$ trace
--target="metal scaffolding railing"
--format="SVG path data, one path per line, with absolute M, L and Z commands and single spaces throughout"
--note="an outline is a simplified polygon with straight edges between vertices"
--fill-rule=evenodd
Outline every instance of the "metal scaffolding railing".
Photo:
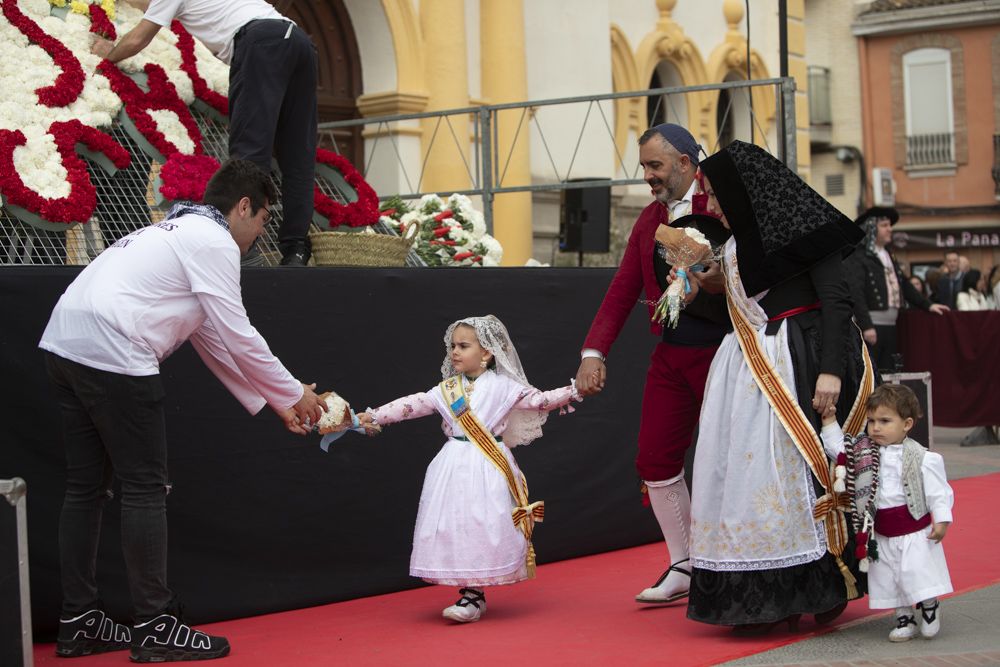
M 493 232 L 494 198 L 505 193 L 557 191 L 592 187 L 642 185 L 641 167 L 624 156 L 615 137 L 616 104 L 628 100 L 650 105 L 649 118 L 663 117 L 683 125 L 688 96 L 697 96 L 701 107 L 707 99 L 714 102 L 716 145 L 704 147 L 710 154 L 731 138 L 761 142 L 791 168 L 796 169 L 795 82 L 786 78 L 685 86 L 469 107 L 439 111 L 382 116 L 320 124 L 320 142 L 339 151 L 334 131 L 364 127 L 368 136 L 361 173 L 370 181 L 384 169 L 400 175 L 397 192 L 379 191 L 380 199 L 416 199 L 432 192 L 422 188 L 429 155 L 439 141 L 451 141 L 458 149 L 470 187 L 433 193 L 446 196 L 455 193 L 480 196 L 488 231 Z M 110 133 L 134 156 L 132 164 L 112 177 L 90 162 L 87 169 L 97 189 L 98 207 L 91 221 L 68 232 L 54 225 L 42 229 L 19 220 L 4 210 L 0 211 L 0 264 L 43 264 L 86 263 L 114 241 L 162 215 L 150 198 L 157 167 L 117 124 Z M 508 172 L 515 146 L 531 140 L 531 131 L 538 135 L 530 150 L 543 152 L 549 169 L 532 170 L 531 183 L 509 183 Z M 193 108 L 208 154 L 221 160 L 227 155 L 227 128 L 223 119 Z M 615 157 L 615 178 L 593 180 L 576 175 L 581 153 L 594 154 L 595 149 Z M 427 120 L 419 155 L 404 154 L 397 131 L 398 123 Z M 562 124 L 557 133 L 542 124 L 543 109 L 579 106 L 566 116 L 583 117 L 576 134 L 568 133 Z M 356 195 L 342 179 L 316 179 L 321 191 L 342 202 L 355 201 Z M 276 225 L 271 225 L 260 245 L 268 264 L 277 263 Z M 498 115 L 519 113 L 516 131 L 500 143 Z M 460 116 L 471 122 L 471 139 L 455 129 Z M 768 145 L 768 128 L 773 120 L 776 127 L 775 146 Z M 273 210 L 280 221 L 280 202 Z M 763 109 L 762 100 L 774 102 Z M 381 225 L 377 231 L 393 233 Z
M 615 142 L 615 131 L 602 102 L 657 98 L 651 117 L 655 117 L 662 103 L 694 94 L 727 93 L 724 104 L 717 107 L 715 136 L 723 138 L 728 123 L 732 123 L 740 106 L 750 114 L 744 124 L 749 130 L 748 136 L 731 136 L 750 141 L 767 136 L 761 114 L 772 115 L 778 124 L 777 145 L 772 150 L 792 169 L 796 169 L 795 82 L 787 77 L 762 80 L 738 81 L 692 86 L 667 87 L 645 90 L 469 107 L 440 111 L 391 115 L 324 123 L 319 126 L 323 137 L 335 147 L 334 130 L 363 127 L 373 136 L 366 145 L 363 173 L 366 177 L 383 167 L 376 158 L 380 142 L 389 141 L 392 154 L 399 162 L 391 167 L 400 169 L 407 192 L 380 192 L 380 198 L 416 199 L 428 194 L 445 195 L 455 193 L 481 196 L 488 229 L 493 230 L 493 199 L 503 193 L 554 191 L 582 188 L 642 184 L 639 164 L 628 165 Z M 442 135 L 451 138 L 463 160 L 470 187 L 441 191 L 424 190 L 421 186 L 428 157 Z M 584 119 L 571 146 L 562 147 L 573 152 L 565 171 L 560 171 L 553 156 L 553 143 L 538 119 L 537 111 L 543 107 L 585 105 Z M 532 184 L 504 185 L 513 150 L 532 126 L 536 128 L 540 147 L 545 153 L 552 171 L 549 175 L 534 173 Z M 607 140 L 614 146 L 617 168 L 625 177 L 596 180 L 575 180 L 572 170 L 583 141 Z M 419 171 L 415 175 L 403 158 L 398 138 L 393 134 L 394 124 L 436 119 L 429 139 L 423 144 Z M 505 139 L 506 148 L 501 147 L 498 135 L 498 113 L 521 111 L 515 135 Z M 464 160 L 465 148 L 451 120 L 461 116 L 470 117 L 472 125 L 472 161 Z M 752 91 L 773 88 L 774 109 L 754 109 Z M 593 114 L 600 117 L 604 132 L 590 130 L 588 124 Z M 705 146 L 709 154 L 722 146 Z

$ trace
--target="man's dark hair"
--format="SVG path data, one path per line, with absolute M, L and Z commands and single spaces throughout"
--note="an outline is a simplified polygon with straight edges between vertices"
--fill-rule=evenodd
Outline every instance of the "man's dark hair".
M 255 163 L 245 159 L 232 158 L 226 161 L 212 177 L 206 187 L 203 200 L 205 204 L 211 205 L 227 216 L 243 197 L 249 197 L 254 215 L 268 203 L 276 202 L 277 193 L 269 175 L 264 173 Z
M 639 145 L 645 145 L 651 138 L 656 137 L 663 139 L 663 135 L 654 127 L 648 129 L 639 137 L 638 142 Z M 667 143 L 665 139 L 663 143 Z
M 882 384 L 873 391 L 866 403 L 866 411 L 871 412 L 880 407 L 886 407 L 894 411 L 903 419 L 911 418 L 915 421 L 923 416 L 918 399 L 913 391 L 904 385 Z

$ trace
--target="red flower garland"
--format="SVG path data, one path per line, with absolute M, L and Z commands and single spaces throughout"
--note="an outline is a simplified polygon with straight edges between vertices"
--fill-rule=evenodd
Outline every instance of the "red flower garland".
M 195 96 L 227 117 L 229 113 L 229 101 L 227 97 L 210 89 L 198 71 L 194 40 L 178 21 L 174 20 L 171 24 L 171 29 L 177 37 L 177 47 L 181 54 L 182 61 L 181 70 L 187 74 L 192 83 Z
M 108 40 L 115 41 L 117 38 L 116 30 L 108 15 L 101 5 L 93 4 L 89 6 L 89 13 L 91 21 L 91 25 L 90 32 Z
M 204 191 L 209 180 L 220 167 L 220 163 L 214 158 L 206 155 L 185 155 L 175 152 L 162 167 L 159 174 L 161 182 L 160 193 L 169 200 L 187 200 L 197 202 L 201 202 L 204 196 Z
M 372 225 L 379 220 L 379 206 L 377 194 L 347 159 L 336 153 L 323 149 L 316 149 L 316 162 L 338 169 L 347 183 L 356 190 L 358 197 L 357 201 L 344 205 L 337 202 L 323 193 L 318 187 L 314 187 L 314 206 L 317 212 L 328 219 L 330 228 L 345 224 L 349 227 L 360 227 Z
M 26 138 L 21 131 L 0 130 L 0 189 L 8 198 L 10 203 L 37 214 L 45 220 L 64 223 L 83 222 L 90 218 L 96 206 L 96 189 L 90 180 L 85 163 L 76 155 L 75 148 L 78 143 L 82 143 L 92 152 L 105 154 L 119 170 L 130 165 L 131 158 L 128 152 L 109 136 L 74 119 L 66 122 L 52 122 L 48 132 L 53 136 L 70 184 L 70 195 L 60 198 L 47 198 L 26 187 L 14 166 L 13 153 L 17 147 L 26 144 Z
M 52 86 L 35 89 L 40 104 L 51 107 L 62 107 L 67 106 L 76 100 L 83 90 L 85 77 L 82 67 L 71 51 L 60 42 L 43 31 L 36 23 L 21 12 L 17 5 L 17 0 L 2 0 L 2 11 L 7 20 L 33 43 L 46 51 L 52 59 L 56 67 L 61 70 Z
M 156 123 L 148 111 L 155 110 L 169 110 L 175 113 L 186 130 L 194 145 L 194 154 L 203 153 L 202 135 L 188 108 L 178 95 L 175 88 L 160 65 L 149 63 L 144 66 L 149 92 L 145 92 L 113 63 L 105 59 L 99 65 L 97 70 L 109 80 L 113 91 L 123 100 L 127 114 L 141 134 L 166 158 L 180 152 L 179 148 L 167 139 L 158 129 Z

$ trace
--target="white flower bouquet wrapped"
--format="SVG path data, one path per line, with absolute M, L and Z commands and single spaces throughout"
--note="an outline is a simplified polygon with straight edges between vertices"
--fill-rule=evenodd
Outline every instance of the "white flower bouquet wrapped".
M 660 323 L 665 323 L 672 328 L 676 328 L 679 320 L 679 312 L 683 306 L 684 296 L 691 291 L 688 272 L 700 269 L 702 264 L 712 259 L 714 254 L 711 244 L 701 231 L 691 227 L 677 228 L 662 224 L 655 231 L 655 238 L 659 245 L 658 250 L 663 258 L 675 268 L 677 279 L 673 281 L 654 306 L 653 320 Z
M 327 410 L 316 424 L 317 429 L 319 434 L 323 435 L 340 431 L 347 429 L 352 425 L 352 416 L 349 404 L 344 399 L 334 392 L 330 391 L 322 394 L 318 397 L 323 399 L 327 406 Z

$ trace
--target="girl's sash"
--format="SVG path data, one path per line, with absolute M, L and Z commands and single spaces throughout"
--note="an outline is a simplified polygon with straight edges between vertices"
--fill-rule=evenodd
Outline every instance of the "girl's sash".
M 445 402 L 470 441 L 476 444 L 485 457 L 499 470 L 506 480 L 509 491 L 514 501 L 512 520 L 525 536 L 528 548 L 526 561 L 528 578 L 535 577 L 535 554 L 531 540 L 534 523 L 544 521 L 544 501 L 528 502 L 528 489 L 525 477 L 519 470 L 516 476 L 494 435 L 479 420 L 472 411 L 460 376 L 454 376 L 441 382 L 440 386 Z
M 737 338 L 746 361 L 759 387 L 826 494 L 817 499 L 813 511 L 814 520 L 823 521 L 826 532 L 829 552 L 834 556 L 845 581 L 848 600 L 859 597 L 854 576 L 843 562 L 842 555 L 848 538 L 847 525 L 844 514 L 851 511 L 851 502 L 848 494 L 834 491 L 833 484 L 835 477 L 832 463 L 828 460 L 819 437 L 792 393 L 770 363 L 761 348 L 755 331 L 741 311 L 733 302 L 734 296 L 727 280 L 727 304 Z M 862 349 L 865 367 L 860 389 L 842 430 L 854 436 L 862 430 L 865 420 L 865 404 L 874 387 L 874 374 L 870 358 L 862 339 Z

